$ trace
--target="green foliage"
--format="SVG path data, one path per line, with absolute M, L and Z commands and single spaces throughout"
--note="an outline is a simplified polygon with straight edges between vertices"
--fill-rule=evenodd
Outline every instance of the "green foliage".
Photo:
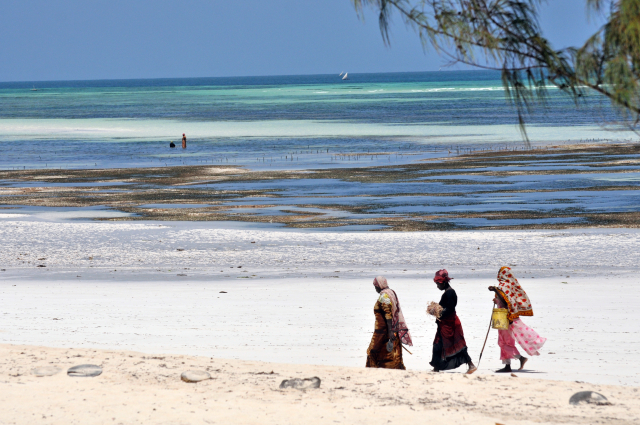
M 425 48 L 430 46 L 449 59 L 451 64 L 461 63 L 487 69 L 500 70 L 507 97 L 516 108 L 521 129 L 525 138 L 525 116 L 535 102 L 544 104 L 549 84 L 556 86 L 573 99 L 578 106 L 586 90 L 593 90 L 609 98 L 613 105 L 623 113 L 633 128 L 640 119 L 639 73 L 640 67 L 640 0 L 586 0 L 587 6 L 595 13 L 604 13 L 608 21 L 581 46 L 556 50 L 543 35 L 538 22 L 538 9 L 543 0 L 351 0 L 360 15 L 365 7 L 371 7 L 379 13 L 379 22 L 384 42 L 389 43 L 389 23 L 393 13 L 399 14 L 406 24 L 415 28 Z

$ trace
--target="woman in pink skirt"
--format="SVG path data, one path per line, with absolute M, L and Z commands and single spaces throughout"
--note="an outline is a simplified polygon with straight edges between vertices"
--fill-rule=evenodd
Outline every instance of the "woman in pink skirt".
M 496 293 L 494 300 L 498 307 L 508 309 L 508 317 L 510 324 L 508 330 L 499 330 L 498 344 L 501 349 L 501 359 L 505 367 L 495 372 L 511 372 L 511 359 L 520 359 L 520 370 L 522 370 L 528 359 L 520 354 L 515 345 L 516 340 L 529 356 L 538 356 L 540 348 L 544 345 L 546 338 L 541 337 L 521 320 L 519 316 L 533 316 L 532 306 L 528 296 L 515 277 L 509 267 L 501 267 L 498 273 L 497 279 L 499 283 L 497 287 L 490 285 L 489 290 Z

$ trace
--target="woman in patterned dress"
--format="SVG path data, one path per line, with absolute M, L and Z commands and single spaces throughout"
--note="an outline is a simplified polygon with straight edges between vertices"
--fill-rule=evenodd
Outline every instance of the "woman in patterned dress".
M 379 296 L 374 308 L 375 322 L 375 329 L 367 353 L 366 367 L 396 369 L 406 369 L 402 357 L 402 344 L 412 346 L 412 340 L 395 292 L 389 288 L 386 278 L 379 276 L 373 280 L 374 287 Z
M 498 344 L 501 349 L 501 359 L 505 367 L 495 372 L 502 373 L 511 372 L 511 359 L 519 359 L 521 371 L 528 359 L 520 354 L 515 345 L 516 341 L 530 356 L 538 356 L 540 348 L 545 344 L 546 338 L 541 337 L 521 320 L 519 316 L 534 316 L 530 299 L 513 274 L 510 267 L 501 267 L 498 273 L 497 279 L 499 283 L 498 287 L 492 286 L 488 288 L 496 294 L 494 301 L 498 307 L 508 309 L 508 317 L 510 324 L 508 330 L 499 330 Z

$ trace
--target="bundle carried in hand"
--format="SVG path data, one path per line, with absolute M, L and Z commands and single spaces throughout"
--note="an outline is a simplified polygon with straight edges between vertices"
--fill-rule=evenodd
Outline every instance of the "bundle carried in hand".
M 428 314 L 436 317 L 436 318 L 440 318 L 443 310 L 442 306 L 435 302 L 431 302 L 428 306 L 427 308 L 427 312 Z

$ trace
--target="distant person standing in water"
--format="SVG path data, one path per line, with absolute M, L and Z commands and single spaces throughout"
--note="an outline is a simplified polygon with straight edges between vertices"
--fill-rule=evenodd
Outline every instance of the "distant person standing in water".
M 183 132 L 182 143 L 182 148 L 185 149 L 187 148 L 187 139 L 185 134 Z

